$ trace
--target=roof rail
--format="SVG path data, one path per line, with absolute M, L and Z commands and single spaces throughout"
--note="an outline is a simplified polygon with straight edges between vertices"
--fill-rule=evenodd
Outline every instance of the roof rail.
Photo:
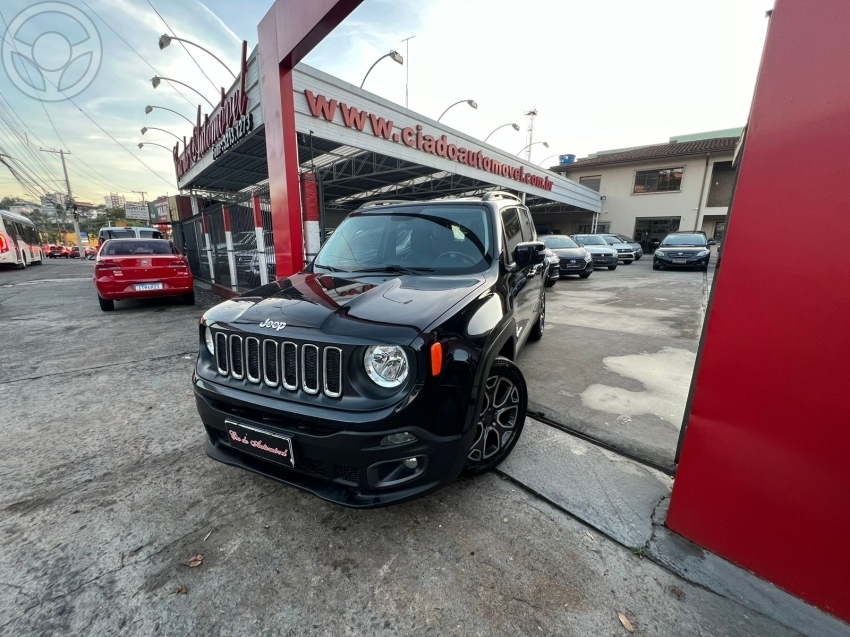
M 512 199 L 518 202 L 522 203 L 522 199 L 512 193 L 505 191 L 491 191 L 486 193 L 482 197 L 481 201 L 488 201 L 498 199 Z
M 358 210 L 389 205 L 408 203 L 414 203 L 410 200 L 390 199 L 386 200 L 377 200 L 365 203 L 358 208 Z

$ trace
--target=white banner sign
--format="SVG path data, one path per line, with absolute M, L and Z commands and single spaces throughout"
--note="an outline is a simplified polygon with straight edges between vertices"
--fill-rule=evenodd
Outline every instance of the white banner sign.
M 148 208 L 146 204 L 139 204 L 125 203 L 124 207 L 126 219 L 143 220 L 150 221 L 150 216 Z

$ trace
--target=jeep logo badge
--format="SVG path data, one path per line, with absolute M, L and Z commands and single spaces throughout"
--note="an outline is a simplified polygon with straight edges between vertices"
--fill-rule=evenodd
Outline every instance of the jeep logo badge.
M 280 331 L 286 327 L 286 322 L 274 321 L 267 319 L 258 325 L 263 328 L 275 329 L 273 330 Z

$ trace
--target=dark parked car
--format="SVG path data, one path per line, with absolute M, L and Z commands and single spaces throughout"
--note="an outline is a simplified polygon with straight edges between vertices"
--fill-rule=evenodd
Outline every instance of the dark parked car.
M 653 266 L 654 271 L 666 268 L 695 268 L 706 272 L 710 257 L 710 246 L 717 243 L 713 240 L 708 240 L 703 232 L 674 232 L 666 236 L 654 253 Z
M 589 251 L 579 245 L 569 237 L 564 235 L 546 235 L 541 238 L 548 249 L 554 252 L 559 257 L 560 273 L 561 277 L 568 275 L 577 275 L 581 278 L 588 278 L 593 271 L 593 259 Z
M 619 262 L 619 257 L 616 249 L 609 245 L 604 238 L 596 234 L 579 234 L 571 237 L 577 244 L 584 248 L 590 253 L 594 266 L 606 266 L 610 270 L 615 270 Z
M 200 320 L 198 358 L 193 379 L 197 406 L 207 434 L 205 451 L 213 459 L 273 478 L 339 504 L 359 508 L 384 506 L 415 498 L 451 483 L 462 471 L 475 475 L 494 468 L 510 453 L 522 432 L 528 401 L 526 382 L 514 360 L 527 341 L 541 339 L 544 330 L 547 263 L 528 210 L 513 194 L 493 192 L 479 199 L 370 203 L 348 216 L 305 269 L 212 308 Z
M 546 287 L 552 287 L 560 278 L 560 257 L 548 248 L 544 251 L 548 265 Z
M 602 236 L 605 237 L 609 244 L 624 244 L 632 249 L 635 261 L 640 260 L 644 253 L 641 244 L 626 236 L 621 234 L 609 234 L 603 233 Z

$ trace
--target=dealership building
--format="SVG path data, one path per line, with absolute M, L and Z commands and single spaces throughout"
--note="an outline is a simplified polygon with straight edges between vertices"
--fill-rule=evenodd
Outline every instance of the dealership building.
M 291 87 L 283 94 L 275 83 L 264 89 L 260 50 L 249 53 L 244 43 L 241 74 L 213 112 L 202 115 L 199 107 L 193 135 L 173 149 L 180 191 L 189 195 L 189 205 L 179 213 L 174 233 L 189 257 L 196 274 L 216 284 L 220 292 L 248 289 L 273 277 L 291 274 L 312 258 L 327 235 L 346 215 L 368 202 L 381 199 L 424 200 L 480 194 L 489 190 L 508 190 L 523 199 L 537 221 L 556 214 L 590 217 L 602 211 L 600 195 L 594 188 L 545 169 L 302 63 L 291 69 Z M 269 168 L 291 150 L 286 160 L 297 165 L 296 189 L 275 189 L 276 171 Z M 269 116 L 291 116 L 292 150 L 282 148 L 282 141 L 270 134 L 265 124 Z M 275 206 L 283 198 L 287 204 L 285 214 Z
M 603 197 L 601 214 L 554 212 L 538 215 L 536 219 L 539 230 L 571 234 L 575 232 L 610 232 L 628 235 L 647 247 L 654 240 L 660 241 L 669 232 L 677 230 L 700 230 L 719 242 L 723 239 L 736 171 L 733 161 L 743 129 L 729 129 L 669 138 L 667 143 L 599 152 L 574 162 L 552 167 L 553 171 L 600 193 Z

